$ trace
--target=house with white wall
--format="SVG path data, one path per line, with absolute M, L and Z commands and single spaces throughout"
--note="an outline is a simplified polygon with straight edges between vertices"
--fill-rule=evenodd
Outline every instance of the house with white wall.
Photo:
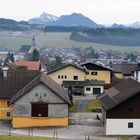
M 135 80 L 131 78 L 130 78 L 122 80 L 120 83 L 119 83 L 113 87 L 105 91 L 105 93 L 97 97 L 98 101 L 99 100 L 103 107 L 103 116 L 102 120 L 103 122 L 106 126 L 106 135 L 140 135 L 140 83 Z
M 104 92 L 104 86 L 105 82 L 103 81 L 92 80 L 90 81 L 63 81 L 63 86 L 67 88 L 67 89 L 73 93 L 78 93 L 79 91 L 79 94 L 82 93 L 85 95 L 98 95 Z

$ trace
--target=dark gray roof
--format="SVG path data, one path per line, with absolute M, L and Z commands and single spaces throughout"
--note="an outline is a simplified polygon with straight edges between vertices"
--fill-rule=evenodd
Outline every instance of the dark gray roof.
M 65 68 L 69 66 L 72 66 L 86 73 L 88 73 L 84 68 L 80 66 L 75 64 L 74 64 L 71 63 L 67 64 L 63 66 L 57 68 L 48 72 L 48 74 L 50 74 L 58 70 Z
M 93 80 L 89 81 L 63 81 L 63 85 L 66 86 L 77 86 L 81 87 L 82 86 L 89 86 L 100 85 L 104 85 L 105 83 L 105 81 L 101 81 L 100 79 L 100 81 L 96 80 Z
M 8 73 L 8 74 L 7 78 L 4 78 L 2 73 L 2 69 L 0 72 L 0 98 L 10 99 L 18 92 L 23 88 L 38 75 L 39 75 L 40 72 L 39 71 L 23 70 L 22 69 L 16 70 L 10 70 L 9 68 Z
M 139 65 L 131 71 L 135 72 L 133 71 L 139 71 L 140 70 L 140 66 Z
M 135 80 L 131 78 L 130 78 L 122 80 L 119 84 L 118 84 L 111 88 L 105 91 L 106 92 L 102 94 L 97 97 L 97 98 L 101 103 L 106 110 L 109 110 L 115 107 L 123 102 L 139 93 L 140 93 L 140 83 Z
M 132 71 L 139 65 L 137 64 L 112 64 L 112 69 L 113 67 L 114 72 L 118 72 L 123 74 L 126 75 L 131 75 Z
M 42 73 L 35 78 L 29 83 L 21 90 L 14 96 L 12 98 L 10 102 L 11 105 L 13 103 L 21 97 L 21 96 L 25 96 L 23 95 L 25 94 L 35 86 L 39 84 L 39 83 L 43 83 L 44 84 L 52 91 L 65 101 L 69 104 L 71 104 L 71 102 L 69 98 L 68 92 L 53 80 L 48 76 L 44 73 Z
M 112 71 L 112 69 L 101 65 L 95 64 L 97 63 L 89 62 L 86 62 L 79 64 L 86 69 L 91 70 L 101 70 Z
M 19 50 L 20 53 L 28 53 L 32 46 L 30 45 L 22 45 L 20 49 Z

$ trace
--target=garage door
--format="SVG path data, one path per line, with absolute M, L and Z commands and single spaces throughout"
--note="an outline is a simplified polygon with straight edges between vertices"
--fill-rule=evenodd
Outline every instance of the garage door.
M 93 88 L 93 94 L 100 94 L 101 92 L 101 88 Z

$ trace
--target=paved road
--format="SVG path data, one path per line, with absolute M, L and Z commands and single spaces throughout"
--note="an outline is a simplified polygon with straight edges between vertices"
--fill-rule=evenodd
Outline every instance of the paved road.
M 99 120 L 96 119 L 97 114 L 95 113 L 74 113 L 70 114 L 70 119 L 74 120 L 75 122 L 76 123 L 67 127 L 58 127 L 40 128 L 34 128 L 33 131 L 33 135 L 36 136 L 49 137 L 53 137 L 54 133 L 54 131 L 57 131 L 58 136 L 58 140 L 115 140 L 118 138 L 114 137 L 110 137 L 104 136 L 105 131 L 105 127 L 104 127 L 100 124 Z M 9 130 L 9 126 L 11 126 L 11 124 L 6 122 L 0 121 L 0 134 L 8 134 Z M 11 133 L 13 134 L 20 135 L 28 135 L 29 133 L 29 129 L 11 129 Z M 89 139 L 85 139 L 85 134 L 88 135 L 89 135 Z
M 96 97 L 92 95 L 90 96 L 91 95 L 87 96 L 76 96 L 73 98 L 77 101 L 77 105 L 76 112 L 87 112 L 86 109 L 89 102 L 95 99 L 96 99 Z
M 81 99 L 77 100 L 77 105 L 76 112 L 87 112 L 86 110 L 88 103 L 92 100 L 90 99 L 84 99 L 80 100 Z

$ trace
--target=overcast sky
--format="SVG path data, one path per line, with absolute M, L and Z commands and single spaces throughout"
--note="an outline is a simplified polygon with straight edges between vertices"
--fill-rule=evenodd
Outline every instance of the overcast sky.
M 0 0 L 0 17 L 3 18 L 10 18 L 18 20 L 27 20 L 30 18 L 35 17 L 40 15 L 43 11 L 58 16 L 65 14 L 70 14 L 74 12 L 79 13 L 81 13 L 90 18 L 96 22 L 100 24 L 111 24 L 116 22 L 117 23 L 124 23 L 122 24 L 132 23 L 138 21 L 140 21 L 140 0 Z

